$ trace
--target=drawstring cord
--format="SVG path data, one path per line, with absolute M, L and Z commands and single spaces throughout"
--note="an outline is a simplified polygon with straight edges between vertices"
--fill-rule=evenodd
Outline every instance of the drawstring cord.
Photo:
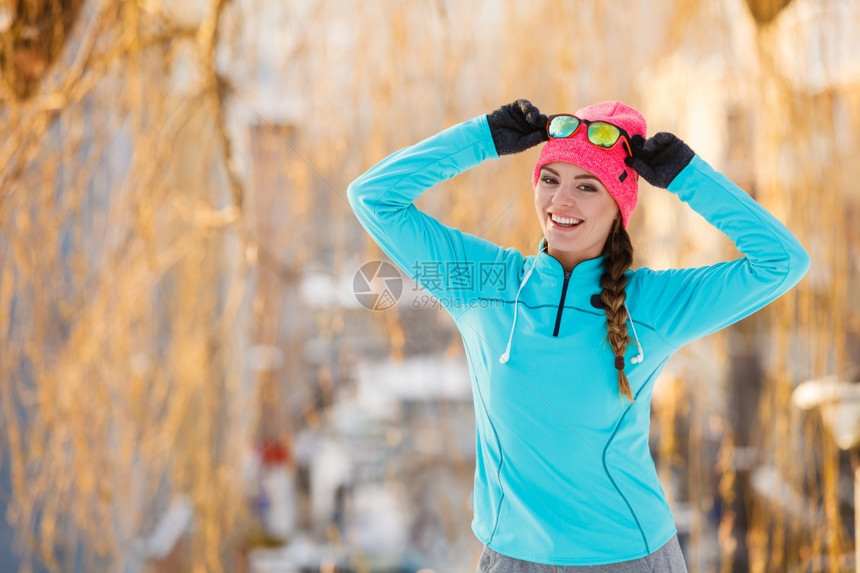
M 631 364 L 637 364 L 641 363 L 644 359 L 644 352 L 639 340 L 635 327 L 635 324 L 625 301 L 624 305 L 633 333 L 635 343 L 638 349 L 638 355 L 631 358 Z
M 532 265 L 521 282 L 515 298 L 514 307 L 514 316 L 510 332 L 505 351 L 499 358 L 499 362 L 502 364 L 506 364 L 510 357 L 510 353 L 518 312 L 518 302 L 520 294 L 531 275 L 537 263 L 537 260 L 540 255 L 541 251 L 539 251 L 534 260 Z

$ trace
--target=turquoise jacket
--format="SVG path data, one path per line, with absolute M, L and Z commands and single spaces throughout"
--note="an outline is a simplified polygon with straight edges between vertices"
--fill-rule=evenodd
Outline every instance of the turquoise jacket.
M 594 565 L 637 559 L 656 551 L 676 533 L 673 518 L 649 451 L 649 413 L 653 386 L 667 360 L 682 346 L 744 318 L 783 294 L 803 277 L 810 263 L 804 249 L 786 228 L 741 189 L 696 156 L 668 188 L 732 240 L 744 257 L 700 268 L 659 271 L 643 268 L 628 272 L 627 304 L 639 344 L 629 344 L 625 368 L 636 400 L 631 404 L 620 396 L 612 352 L 606 339 L 605 315 L 599 303 L 602 258 L 582 262 L 567 276 L 559 262 L 543 251 L 527 256 L 445 225 L 417 209 L 413 203 L 422 192 L 497 155 L 485 115 L 450 128 L 415 145 L 393 153 L 350 184 L 347 196 L 361 224 L 394 262 L 441 301 L 461 332 L 470 371 L 476 418 L 477 447 L 472 528 L 479 540 L 496 552 L 519 559 L 552 565 Z M 441 276 L 420 272 L 428 266 L 443 269 Z M 500 362 L 513 328 L 508 361 Z

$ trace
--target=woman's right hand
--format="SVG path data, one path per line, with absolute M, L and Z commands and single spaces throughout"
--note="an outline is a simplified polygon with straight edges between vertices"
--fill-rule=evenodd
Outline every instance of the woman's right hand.
M 528 149 L 549 140 L 546 130 L 547 116 L 543 114 L 530 102 L 524 98 L 505 105 L 486 116 L 498 155 L 514 154 Z

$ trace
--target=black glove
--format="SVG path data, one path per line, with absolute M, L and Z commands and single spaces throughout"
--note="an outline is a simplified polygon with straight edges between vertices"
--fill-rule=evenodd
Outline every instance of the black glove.
M 501 155 L 517 153 L 549 140 L 546 130 L 547 116 L 543 114 L 527 100 L 519 99 L 512 103 L 501 107 L 487 116 L 488 122 L 497 153 Z
M 660 132 L 646 140 L 640 135 L 634 135 L 630 141 L 633 155 L 625 160 L 626 164 L 631 167 L 653 186 L 663 188 L 667 188 L 677 175 L 688 165 L 695 155 L 694 151 L 686 144 L 672 133 Z

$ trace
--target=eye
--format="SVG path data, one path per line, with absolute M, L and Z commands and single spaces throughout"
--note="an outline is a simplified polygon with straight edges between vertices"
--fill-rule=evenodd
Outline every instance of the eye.
M 584 184 L 580 184 L 577 188 L 583 191 L 590 192 L 597 192 L 598 190 L 595 186 L 587 183 L 582 183 Z
M 542 175 L 540 179 L 543 183 L 550 184 L 558 184 L 557 180 L 553 177 L 549 175 Z

